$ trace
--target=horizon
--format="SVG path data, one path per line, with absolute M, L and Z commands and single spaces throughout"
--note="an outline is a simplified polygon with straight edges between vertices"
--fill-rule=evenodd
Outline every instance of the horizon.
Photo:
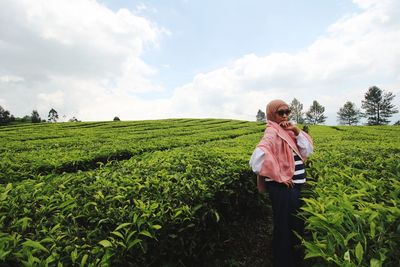
M 19 121 L 17 122 L 13 122 L 9 124 L 1 125 L 0 123 L 0 127 L 4 127 L 16 125 L 23 125 L 28 124 L 26 125 L 49 123 L 47 124 L 68 123 L 90 123 L 109 122 L 113 123 L 124 122 L 131 122 L 150 121 L 173 120 L 226 120 L 251 122 L 268 124 L 264 122 L 253 120 L 234 119 L 226 118 L 213 118 L 209 117 L 195 118 L 191 118 L 187 117 L 183 118 L 178 118 L 170 117 L 172 118 L 152 119 L 125 120 L 114 121 L 113 118 L 109 120 L 86 121 L 80 120 L 76 121 L 62 120 L 57 120 L 57 122 L 51 122 L 47 120 L 40 122 L 36 123 L 28 122 L 23 122 Z M 369 127 L 374 126 L 399 126 L 392 123 L 379 125 L 368 125 L 365 121 L 355 124 L 351 125 L 345 124 L 334 124 L 334 125 L 323 123 L 316 124 L 302 123 L 297 123 L 294 121 L 290 121 L 297 125 L 306 126 L 304 125 L 313 126 L 341 127 L 344 126 L 365 126 Z M 19 119 L 23 119 L 23 117 L 16 117 Z M 117 115 L 113 117 L 118 117 Z M 42 121 L 44 119 L 41 117 Z

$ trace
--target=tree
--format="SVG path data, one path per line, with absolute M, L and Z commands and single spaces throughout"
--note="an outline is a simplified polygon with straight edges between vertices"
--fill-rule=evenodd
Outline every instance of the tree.
M 398 126 L 400 126 L 400 120 L 396 121 L 393 125 Z
M 20 119 L 20 121 L 25 123 L 30 122 L 32 122 L 32 120 L 31 116 L 27 115 L 26 115 Z
M 12 121 L 13 116 L 12 116 L 8 110 L 5 110 L 1 105 L 0 108 L 0 124 L 7 124 Z
M 48 117 L 48 122 L 57 122 L 57 121 L 59 117 L 57 111 L 52 108 L 49 112 Z
M 259 122 L 266 122 L 266 120 L 265 113 L 259 109 L 256 116 L 256 121 Z
M 295 98 L 294 98 L 291 103 L 289 109 L 290 107 L 291 113 L 289 119 L 301 124 L 304 123 L 304 119 L 303 117 L 304 113 L 302 112 L 303 108 L 303 104 L 302 104 Z
M 40 116 L 38 112 L 36 111 L 38 110 L 33 110 L 31 116 L 31 122 L 34 123 L 40 123 L 42 121 Z
M 75 117 L 71 117 L 73 118 L 69 119 L 69 122 L 81 122 Z
M 119 117 L 115 116 L 113 120 L 114 121 L 120 121 Z
M 306 112 L 306 121 L 310 124 L 317 124 L 324 123 L 327 117 L 325 116 L 324 115 L 325 108 L 321 105 L 315 100 L 314 100 L 312 105 L 310 107 L 309 111 Z
M 337 118 L 340 124 L 347 125 L 354 125 L 358 124 L 362 115 L 362 114 L 359 109 L 356 108 L 355 104 L 349 101 L 347 101 L 344 105 L 337 113 L 338 117 Z
M 389 123 L 388 117 L 389 118 L 394 114 L 399 112 L 391 102 L 395 96 L 392 92 L 383 92 L 380 88 L 376 86 L 371 86 L 364 96 L 365 100 L 362 100 L 362 108 L 365 109 L 365 113 L 368 119 L 368 125 L 384 125 Z

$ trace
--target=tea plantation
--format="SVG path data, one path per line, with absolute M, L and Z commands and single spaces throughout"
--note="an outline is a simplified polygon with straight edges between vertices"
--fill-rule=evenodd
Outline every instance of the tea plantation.
M 225 227 L 244 218 L 253 217 L 268 204 L 267 196 L 257 193 L 254 176 L 248 166 L 249 157 L 262 135 L 265 125 L 253 122 L 217 119 L 172 119 L 166 120 L 119 122 L 99 122 L 13 125 L 0 127 L 0 266 L 199 266 L 206 259 L 211 259 L 223 241 L 220 233 Z M 400 127 L 387 126 L 375 127 L 342 127 L 312 126 L 309 131 L 314 140 L 315 152 L 307 164 L 309 181 L 302 215 L 306 221 L 306 233 L 304 241 L 308 263 L 317 266 L 399 266 L 400 228 Z

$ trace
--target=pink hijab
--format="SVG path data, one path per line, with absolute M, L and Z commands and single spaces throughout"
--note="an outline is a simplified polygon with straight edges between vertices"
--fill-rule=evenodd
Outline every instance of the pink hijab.
M 303 159 L 304 162 L 305 158 L 300 153 L 297 144 L 295 135 L 292 131 L 288 131 L 283 128 L 277 123 L 275 122 L 276 112 L 281 106 L 288 106 L 283 100 L 272 100 L 267 106 L 267 112 L 268 124 L 263 137 L 258 145 L 265 153 L 264 161 L 259 175 L 263 177 L 268 177 L 278 182 L 282 182 L 290 180 L 294 174 L 295 166 L 294 160 L 292 152 L 293 151 Z M 304 132 L 302 132 L 310 142 L 312 142 L 311 137 Z
M 277 99 L 275 100 L 271 100 L 273 101 L 269 102 L 266 108 L 267 119 L 271 121 L 275 121 L 276 113 L 279 108 L 283 106 L 289 107 L 289 105 L 285 102 L 282 100 Z

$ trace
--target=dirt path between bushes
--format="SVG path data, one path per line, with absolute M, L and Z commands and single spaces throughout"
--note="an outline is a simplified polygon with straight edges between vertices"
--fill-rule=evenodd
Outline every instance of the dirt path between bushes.
M 272 239 L 272 211 L 270 207 L 266 207 L 264 210 L 260 210 L 260 214 L 252 218 L 246 219 L 245 221 L 236 223 L 230 226 L 223 234 L 224 238 L 223 247 L 224 249 L 216 254 L 212 260 L 211 266 L 220 267 L 237 267 L 241 266 L 252 267 L 268 267 L 272 266 L 272 249 L 271 245 Z

